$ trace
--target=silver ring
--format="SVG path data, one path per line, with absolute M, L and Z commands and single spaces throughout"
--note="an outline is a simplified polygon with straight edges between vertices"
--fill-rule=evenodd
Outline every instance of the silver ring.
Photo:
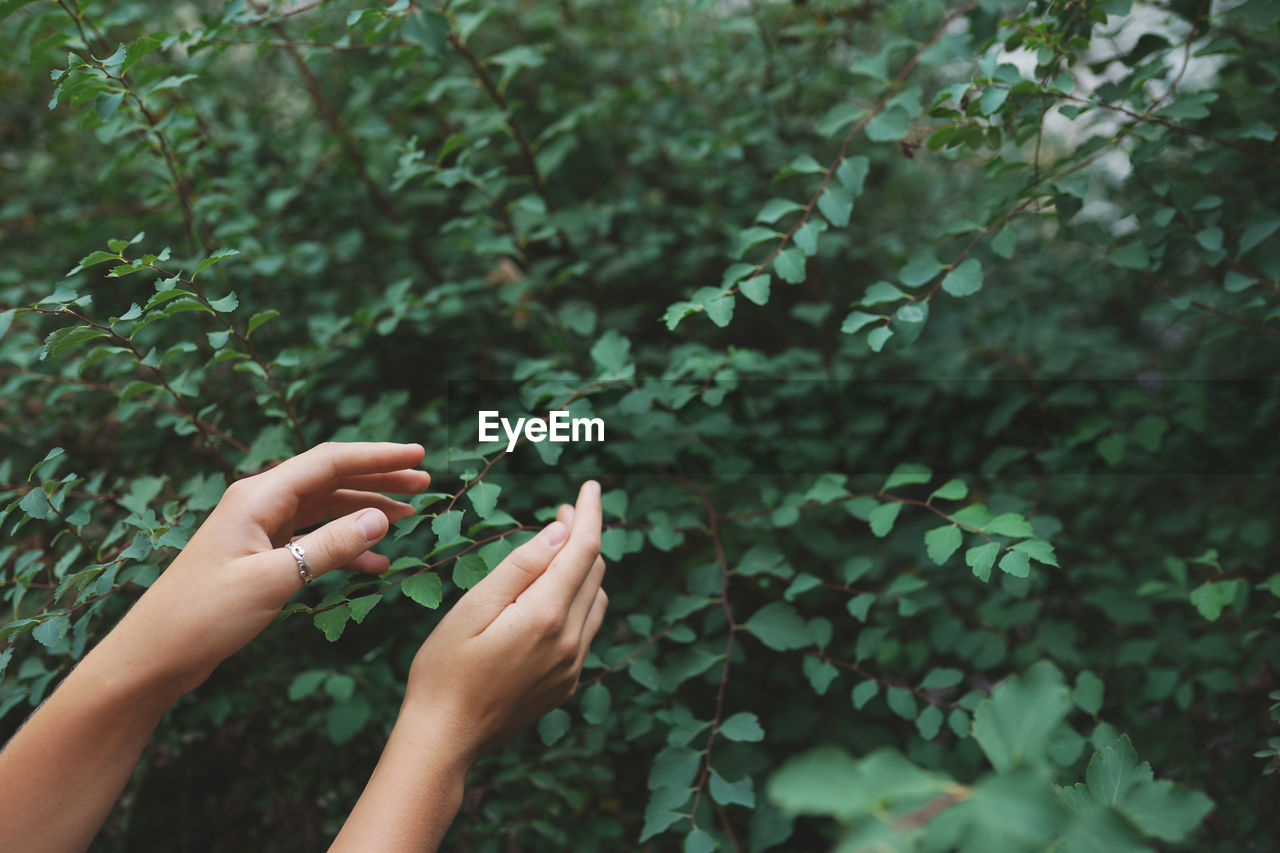
M 311 571 L 310 565 L 306 558 L 306 552 L 304 548 L 296 542 L 291 541 L 286 545 L 294 557 L 297 563 L 300 576 L 304 585 L 313 582 L 315 578 Z

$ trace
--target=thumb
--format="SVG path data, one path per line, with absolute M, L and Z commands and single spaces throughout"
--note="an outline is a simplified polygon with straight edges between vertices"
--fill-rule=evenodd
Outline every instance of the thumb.
M 334 520 L 295 540 L 294 544 L 302 548 L 312 576 L 318 577 L 330 571 L 354 564 L 353 568 L 362 568 L 360 558 L 387 534 L 389 523 L 382 511 L 375 508 L 365 508 Z M 290 548 L 286 546 L 274 550 L 265 555 L 281 575 L 291 575 L 291 581 L 302 584 L 298 562 Z
M 473 599 L 484 602 L 486 614 L 485 625 L 492 616 L 512 602 L 544 572 L 568 539 L 570 529 L 562 522 L 558 520 L 548 525 L 534 537 L 514 550 L 466 594 Z

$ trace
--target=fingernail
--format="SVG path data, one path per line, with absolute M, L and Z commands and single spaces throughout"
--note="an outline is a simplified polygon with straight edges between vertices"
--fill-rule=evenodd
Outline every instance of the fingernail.
M 559 545 L 564 542 L 567 537 L 567 529 L 565 525 L 559 521 L 555 521 L 543 529 L 539 535 L 543 542 L 549 546 L 554 547 Z
M 357 522 L 367 542 L 372 542 L 381 538 L 385 529 L 384 525 L 385 521 L 381 512 L 374 509 L 369 509 L 356 518 Z
M 585 488 L 588 494 L 599 495 L 601 490 L 600 484 L 597 481 L 591 480 L 585 484 Z

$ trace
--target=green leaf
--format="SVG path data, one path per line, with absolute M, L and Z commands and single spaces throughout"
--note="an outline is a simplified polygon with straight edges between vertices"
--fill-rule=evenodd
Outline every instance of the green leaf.
M 911 115 L 902 107 L 894 105 L 883 110 L 866 125 L 864 132 L 867 138 L 874 142 L 895 141 L 901 139 L 910 131 L 911 123 Z
M 953 479 L 948 481 L 930 494 L 929 502 L 936 498 L 947 500 L 962 500 L 968 496 L 968 486 L 963 480 L 957 479 Z
M 706 302 L 705 307 L 707 315 L 715 325 L 721 328 L 727 327 L 731 323 L 735 305 L 735 296 L 731 291 L 727 291 L 713 298 Z
M 869 331 L 867 337 L 867 342 L 869 347 L 872 351 L 877 353 L 881 351 L 886 341 L 894 334 L 894 330 L 886 326 L 879 326 Z
M 918 707 L 915 695 L 909 690 L 898 687 L 889 687 L 886 693 L 887 703 L 891 711 L 900 717 L 909 720 L 914 720 L 918 712 Z
M 489 569 L 483 558 L 478 553 L 470 552 L 460 556 L 455 560 L 452 576 L 453 583 L 460 589 L 466 590 L 474 586 L 488 574 Z
M 959 684 L 963 679 L 963 674 L 960 670 L 953 668 L 934 668 L 928 673 L 919 686 L 922 690 L 932 690 L 949 688 Z
M 767 202 L 761 209 L 756 218 L 756 222 L 763 222 L 767 224 L 772 224 L 789 213 L 804 210 L 804 205 L 788 199 L 775 198 Z
M 1073 690 L 1072 697 L 1077 707 L 1089 714 L 1096 715 L 1101 709 L 1104 696 L 1104 682 L 1090 670 L 1083 670 L 1077 677 L 1075 689 Z
M 584 720 L 591 725 L 598 725 L 602 723 L 608 718 L 611 702 L 610 692 L 604 684 L 597 682 L 583 691 L 580 706 Z
M 1034 535 L 1034 530 L 1023 515 L 1016 513 L 1005 513 L 995 517 L 980 528 L 985 532 L 1015 538 L 1030 537 Z
M 888 502 L 879 505 L 871 511 L 868 521 L 872 532 L 877 538 L 884 538 L 891 531 L 895 521 L 902 508 L 902 504 L 897 502 Z
M 466 494 L 481 519 L 486 519 L 495 511 L 498 498 L 502 490 L 499 485 L 486 481 L 472 483 L 467 490 Z
M 1036 767 L 1047 764 L 1050 741 L 1071 707 L 1071 699 L 1060 672 L 1050 663 L 1042 661 L 1034 665 L 1022 676 L 1012 676 L 997 686 L 989 697 L 980 704 L 974 714 L 972 735 L 998 773 L 1005 774 L 1023 766 Z
M 819 198 L 817 205 L 819 209 L 832 225 L 836 227 L 843 227 L 849 224 L 853 207 L 853 194 L 841 185 L 830 183 Z
M 895 467 L 881 488 L 882 493 L 907 485 L 926 484 L 932 477 L 932 471 L 926 466 L 915 463 L 901 463 Z
M 1138 787 L 1129 794 L 1118 810 L 1147 835 L 1173 842 L 1184 840 L 1214 807 L 1212 801 L 1202 793 L 1185 789 L 1168 780 L 1159 780 Z
M 77 265 L 68 272 L 65 277 L 69 277 L 76 273 L 93 266 L 110 261 L 118 261 L 122 259 L 119 252 L 110 252 L 98 250 L 87 255 L 80 260 Z
M 863 193 L 865 180 L 869 172 L 870 160 L 866 156 L 858 155 L 846 158 L 837 169 L 836 176 L 839 181 L 851 194 L 855 198 Z
M 50 513 L 51 507 L 46 494 L 43 488 L 36 487 L 27 492 L 19 503 L 19 508 L 29 517 L 38 520 L 46 519 Z
M 1000 569 L 1013 576 L 1023 578 L 1028 577 L 1030 573 L 1028 554 L 1011 550 L 1004 555 L 999 564 Z
M 873 322 L 885 320 L 883 316 L 875 315 L 860 311 L 852 311 L 845 319 L 841 327 L 841 332 L 847 334 L 851 334 L 855 333 L 868 324 Z
M 602 373 L 611 374 L 621 373 L 630 360 L 631 342 L 615 329 L 608 329 L 596 342 L 591 349 L 591 357 Z
M 1141 239 L 1136 239 L 1114 249 L 1108 256 L 1114 265 L 1127 269 L 1142 271 L 1150 268 L 1150 258 L 1146 247 Z
M 976 259 L 970 258 L 961 263 L 949 272 L 943 280 L 941 286 L 944 291 L 953 296 L 960 297 L 968 296 L 981 290 L 983 283 L 983 274 L 980 262 Z
M 764 739 L 765 733 L 756 715 L 750 712 L 740 712 L 731 716 L 722 722 L 719 729 L 720 733 L 730 740 L 742 742 L 758 742 Z
M 316 627 L 322 631 L 329 642 L 334 642 L 341 636 L 351 615 L 349 605 L 345 603 L 338 606 L 316 613 L 313 620 Z
M 1014 255 L 1017 243 L 1017 234 L 1011 225 L 1001 228 L 992 241 L 991 246 L 993 252 L 998 256 L 1006 260 L 1011 259 Z
M 540 739 L 545 746 L 551 747 L 557 742 L 569 731 L 571 723 L 571 716 L 562 708 L 556 708 L 544 715 L 537 724 L 537 731 Z
M 710 792 L 713 799 L 722 805 L 741 805 L 751 809 L 755 807 L 754 785 L 750 776 L 746 777 L 735 783 L 728 783 L 716 770 L 712 769 L 710 776 Z
M 32 636 L 40 643 L 46 647 L 51 647 L 57 644 L 66 634 L 70 627 L 70 617 L 65 613 L 57 613 L 41 622 L 32 630 Z
M 1267 212 L 1258 217 L 1242 232 L 1238 246 L 1238 255 L 1244 255 L 1280 229 L 1280 216 L 1273 213 Z
M 195 271 L 192 275 L 193 280 L 199 273 L 213 266 L 230 257 L 240 254 L 239 250 L 224 248 L 216 251 L 201 261 L 197 266 Z
M 714 838 L 703 829 L 695 827 L 686 835 L 682 848 L 682 853 L 712 853 L 717 847 Z
M 807 624 L 790 604 L 783 602 L 772 602 L 757 610 L 741 628 L 757 637 L 760 641 L 770 648 L 781 651 L 807 647 L 813 643 L 812 635 Z
M 860 622 L 865 622 L 871 606 L 875 603 L 876 597 L 873 593 L 861 593 L 848 601 L 846 608 L 851 615 Z
M 878 281 L 869 286 L 860 302 L 864 306 L 871 306 L 887 302 L 893 302 L 907 297 L 906 293 L 887 281 Z
M 991 542 L 968 549 L 965 559 L 966 563 L 972 570 L 975 576 L 986 583 L 990 578 L 992 568 L 1001 548 L 997 543 Z
M 757 305 L 763 306 L 769 302 L 771 275 L 763 274 L 746 279 L 738 284 L 738 288 L 746 298 Z
M 940 731 L 943 723 L 943 715 L 940 709 L 934 705 L 928 705 L 916 718 L 917 730 L 926 741 L 934 739 Z
M 947 267 L 938 261 L 932 251 L 925 250 L 915 254 L 899 272 L 898 278 L 906 287 L 913 288 L 921 286 L 932 280 L 937 274 Z
M 267 309 L 252 315 L 248 323 L 246 337 L 251 336 L 260 327 L 274 318 L 281 316 L 281 312 L 275 309 Z
M 1190 602 L 1205 619 L 1212 622 L 1219 618 L 1224 608 L 1231 604 L 1244 586 L 1244 582 L 1238 579 L 1232 579 L 1223 581 L 1208 581 L 1191 591 L 1189 595 Z
M 51 356 L 56 356 L 73 347 L 91 340 L 108 337 L 109 333 L 103 330 L 88 326 L 71 326 L 56 330 L 47 336 L 40 353 L 40 359 L 44 360 Z
M 873 698 L 879 693 L 880 689 L 878 682 L 874 680 L 869 679 L 862 682 L 853 688 L 851 694 L 851 700 L 855 708 L 860 710 Z
M 1047 541 L 1036 539 L 1027 539 L 1012 546 L 1013 552 L 1023 552 L 1029 557 L 1043 564 L 1055 567 L 1059 566 L 1053 546 Z
M 1008 98 L 1010 92 L 1008 88 L 988 87 L 978 99 L 978 111 L 985 116 L 989 116 L 1000 110 Z
M 962 543 L 962 534 L 959 528 L 951 523 L 931 529 L 925 533 L 924 539 L 929 558 L 939 565 L 944 564 L 960 547 Z
M 463 511 L 455 510 L 450 510 L 434 518 L 431 525 L 432 531 L 437 536 L 437 546 L 445 546 L 458 540 L 460 536 Z
M 232 312 L 238 307 L 239 303 L 236 293 L 233 291 L 223 298 L 215 300 L 210 300 L 209 305 L 216 311 L 220 313 L 228 313 Z
M 796 248 L 787 248 L 780 252 L 773 260 L 773 268 L 780 278 L 787 282 L 794 284 L 802 283 L 806 279 L 805 257 L 802 251 Z
M 312 695 L 326 678 L 328 674 L 325 670 L 307 670 L 298 674 L 292 679 L 287 692 L 288 699 L 295 702 L 306 698 Z

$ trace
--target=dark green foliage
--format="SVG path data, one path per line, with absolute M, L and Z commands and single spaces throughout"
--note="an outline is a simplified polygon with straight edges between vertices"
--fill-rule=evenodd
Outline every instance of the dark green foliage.
M 396 713 L 409 660 L 441 612 L 593 475 L 604 482 L 611 608 L 575 700 L 479 767 L 449 843 L 457 850 L 850 850 L 877 843 L 904 850 L 1266 849 L 1272 844 L 1277 737 L 1275 476 L 1280 322 L 1280 160 L 1276 152 L 1278 15 L 1265 0 L 1240 3 L 647 2 L 310 4 L 98 2 L 0 3 L 4 52 L 0 122 L 0 538 L 0 715 L 11 732 L 185 543 L 231 479 L 324 440 L 422 441 L 437 488 L 386 540 L 393 570 L 380 579 L 326 575 L 169 716 L 101 840 L 101 849 L 139 849 L 162 833 L 171 849 L 319 849 L 354 803 Z M 607 423 L 603 445 L 478 445 L 466 399 L 523 416 L 557 406 Z

